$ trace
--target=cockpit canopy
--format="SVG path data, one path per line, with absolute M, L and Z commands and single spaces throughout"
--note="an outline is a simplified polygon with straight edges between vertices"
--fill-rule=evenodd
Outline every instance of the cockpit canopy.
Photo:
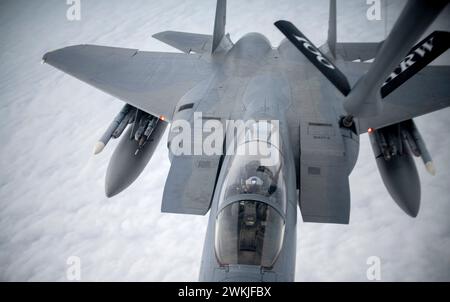
M 281 250 L 284 236 L 286 203 L 286 192 L 283 169 L 283 159 L 278 148 L 271 148 L 271 153 L 269 157 L 258 155 L 246 155 L 239 152 L 230 160 L 226 171 L 227 176 L 223 184 L 220 196 L 219 207 L 216 223 L 215 246 L 217 260 L 221 265 L 236 264 L 255 265 L 269 268 L 273 266 Z M 247 141 L 237 148 L 253 148 L 258 145 L 270 143 L 258 141 Z
M 236 264 L 255 265 L 269 268 L 273 266 L 281 249 L 284 236 L 284 220 L 277 210 L 265 203 L 251 200 L 245 200 L 232 203 L 221 210 L 217 218 L 215 242 L 216 256 L 220 264 L 224 265 L 231 264 Z
M 236 199 L 239 195 L 249 194 L 258 196 L 257 200 L 263 200 L 275 207 L 283 216 L 286 208 L 286 194 L 284 178 L 282 157 L 280 151 L 274 147 L 270 147 L 270 156 L 252 155 L 241 155 L 240 149 L 247 148 L 248 151 L 268 144 L 264 142 L 250 141 L 238 147 L 237 153 L 230 162 L 226 171 L 227 175 L 223 185 L 220 197 L 219 206 Z M 243 200 L 247 199 L 241 196 Z

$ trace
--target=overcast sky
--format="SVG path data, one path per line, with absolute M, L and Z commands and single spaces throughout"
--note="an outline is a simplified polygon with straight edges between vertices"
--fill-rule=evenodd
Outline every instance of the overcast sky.
M 152 0 L 118 1 L 81 0 L 81 21 L 69 22 L 66 18 L 66 0 L 12 1 L 1 0 L 0 5 L 0 240 L 0 280 L 17 281 L 66 281 L 67 257 L 74 256 L 81 258 L 82 281 L 196 281 L 198 276 L 207 217 L 161 214 L 160 207 L 164 183 L 170 166 L 165 142 L 161 144 L 141 177 L 125 192 L 111 199 L 104 197 L 104 177 L 109 158 L 118 142 L 112 141 L 100 156 L 92 156 L 92 147 L 120 109 L 123 103 L 40 62 L 45 52 L 70 45 L 88 43 L 157 51 L 177 51 L 150 36 L 165 29 L 211 34 L 213 25 L 215 1 Z M 422 184 L 422 208 L 416 220 L 408 217 L 393 202 L 385 189 L 379 176 L 367 136 L 362 136 L 359 160 L 350 178 L 352 193 L 351 223 L 347 225 L 304 224 L 299 218 L 296 275 L 296 281 L 366 281 L 367 257 L 380 256 L 383 281 L 441 280 L 450 281 L 450 140 L 450 108 L 415 119 L 437 167 L 437 177 L 428 175 L 420 160 L 416 160 Z M 283 38 L 272 23 L 279 19 L 292 20 L 316 45 L 325 41 L 328 21 L 328 1 L 236 1 L 229 0 L 227 28 L 234 42 L 248 32 L 256 31 L 265 34 L 276 47 Z M 403 5 L 397 1 L 388 6 L 387 25 L 384 21 L 368 22 L 365 17 L 366 0 L 354 0 L 338 6 L 339 39 L 345 41 L 380 41 Z M 446 31 L 450 29 L 448 14 L 435 26 Z M 443 63 L 450 64 L 447 53 Z

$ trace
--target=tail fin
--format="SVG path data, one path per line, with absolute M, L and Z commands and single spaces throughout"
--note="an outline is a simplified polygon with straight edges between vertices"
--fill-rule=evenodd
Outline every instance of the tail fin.
M 225 35 L 226 15 L 226 11 L 227 1 L 225 0 L 217 0 L 216 14 L 215 19 L 212 48 L 212 53 L 214 53 L 221 42 Z
M 331 53 L 335 58 L 336 54 L 337 32 L 337 17 L 336 0 L 330 0 L 329 15 L 328 39 L 327 42 Z

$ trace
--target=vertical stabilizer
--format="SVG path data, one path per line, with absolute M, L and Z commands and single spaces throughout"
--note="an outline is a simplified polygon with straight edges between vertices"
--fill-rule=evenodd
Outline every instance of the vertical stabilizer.
M 330 0 L 329 15 L 328 39 L 327 41 L 330 51 L 334 58 L 335 56 L 336 58 L 336 53 L 337 33 L 337 17 L 336 0 Z
M 212 53 L 214 53 L 221 42 L 225 35 L 226 13 L 226 9 L 227 1 L 225 0 L 217 0 L 216 14 L 215 19 L 212 48 Z

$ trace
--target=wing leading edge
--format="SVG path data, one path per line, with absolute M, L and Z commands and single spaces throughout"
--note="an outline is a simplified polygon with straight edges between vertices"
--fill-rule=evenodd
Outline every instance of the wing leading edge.
M 210 66 L 206 61 L 202 60 L 200 55 L 173 53 L 148 52 L 131 49 L 89 45 L 79 45 L 64 48 L 45 54 L 43 58 L 44 62 L 58 69 L 115 97 L 155 116 L 164 116 L 167 120 L 171 121 L 174 109 L 180 98 L 201 81 L 210 76 Z

